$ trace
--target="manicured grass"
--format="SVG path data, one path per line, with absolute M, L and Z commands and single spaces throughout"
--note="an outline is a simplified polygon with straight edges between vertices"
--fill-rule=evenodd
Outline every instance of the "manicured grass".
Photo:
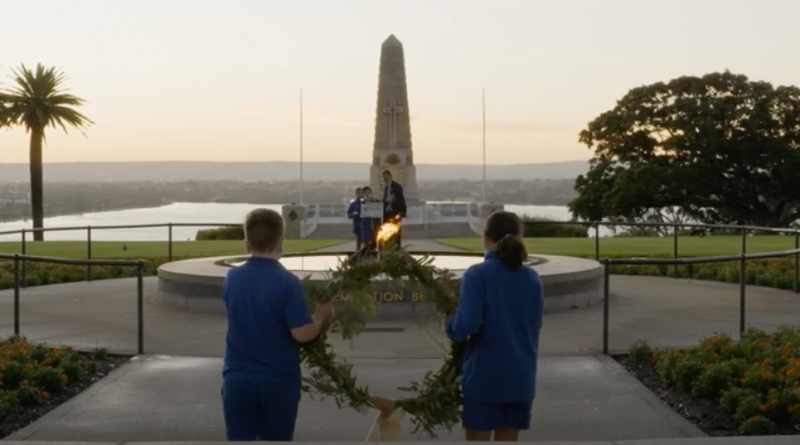
M 117 259 L 132 258 L 165 257 L 168 255 L 168 242 L 110 242 L 94 241 L 92 245 L 92 258 L 113 258 Z M 206 257 L 241 254 L 245 253 L 243 241 L 236 240 L 232 241 L 187 241 L 173 242 L 173 257 Z M 29 241 L 26 245 L 26 254 L 30 255 L 63 258 L 87 258 L 87 244 L 83 241 L 46 241 L 37 243 Z M 284 249 L 288 252 L 303 252 L 339 244 L 346 240 L 285 240 Z M 14 254 L 21 253 L 21 242 L 0 242 L 0 253 Z M 127 246 L 127 250 L 123 250 L 123 244 Z
M 673 237 L 618 237 L 616 238 L 600 238 L 600 253 L 601 257 L 671 255 L 673 251 Z M 678 256 L 699 257 L 736 254 L 741 253 L 742 238 L 738 236 L 683 236 L 678 239 Z M 525 242 L 530 253 L 588 257 L 595 257 L 595 238 L 526 238 Z M 752 236 L 747 238 L 746 252 L 751 253 L 790 250 L 795 248 L 795 236 Z M 483 250 L 482 241 L 476 238 L 462 238 L 440 239 L 436 241 L 446 245 L 466 250 L 477 251 Z

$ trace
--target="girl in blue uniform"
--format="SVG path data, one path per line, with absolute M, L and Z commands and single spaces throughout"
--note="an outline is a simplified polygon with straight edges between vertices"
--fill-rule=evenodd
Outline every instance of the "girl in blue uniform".
M 522 224 L 513 212 L 497 212 L 490 215 L 485 225 L 484 242 L 486 253 L 484 262 L 470 267 L 461 278 L 459 304 L 456 312 L 446 323 L 446 330 L 449 337 L 457 342 L 466 342 L 467 346 L 462 366 L 462 420 L 468 441 L 490 441 L 494 433 L 494 441 L 517 441 L 520 430 L 529 430 L 533 401 L 535 397 L 538 351 L 543 309 L 543 288 L 538 272 L 523 264 L 527 259 L 527 252 L 521 236 Z
M 377 219 L 377 225 L 375 218 L 370 218 L 361 218 L 360 224 L 361 226 L 361 240 L 363 246 L 372 246 L 374 243 L 374 234 L 375 230 L 380 224 L 380 219 Z M 372 195 L 372 191 L 370 187 L 363 187 L 363 202 L 378 202 Z

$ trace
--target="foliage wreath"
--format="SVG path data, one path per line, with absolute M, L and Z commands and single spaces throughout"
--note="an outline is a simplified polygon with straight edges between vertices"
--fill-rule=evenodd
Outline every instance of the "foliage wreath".
M 310 306 L 334 300 L 336 307 L 336 318 L 330 330 L 324 332 L 316 339 L 301 348 L 301 360 L 310 370 L 308 377 L 304 377 L 303 391 L 333 398 L 338 407 L 347 406 L 362 412 L 369 407 L 377 408 L 386 417 L 399 407 L 410 415 L 415 428 L 414 433 L 423 430 L 433 437 L 437 428 L 443 427 L 449 430 L 459 422 L 461 399 L 459 367 L 464 351 L 464 345 L 451 341 L 449 355 L 438 371 L 427 373 L 422 382 L 412 382 L 409 386 L 397 388 L 412 395 L 397 401 L 369 395 L 368 387 L 358 385 L 351 364 L 338 361 L 332 347 L 328 342 L 329 333 L 338 331 L 345 341 L 361 333 L 379 305 L 372 296 L 373 278 L 382 278 L 390 280 L 406 280 L 404 284 L 414 289 L 424 289 L 431 295 L 437 312 L 448 315 L 455 313 L 457 284 L 451 271 L 432 266 L 432 258 L 427 256 L 417 260 L 401 249 L 386 247 L 377 261 L 342 261 L 336 269 L 329 272 L 328 283 L 322 284 L 305 279 L 305 285 Z

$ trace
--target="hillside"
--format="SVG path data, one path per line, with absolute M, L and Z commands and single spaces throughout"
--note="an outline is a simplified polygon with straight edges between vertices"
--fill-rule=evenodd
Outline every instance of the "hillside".
M 179 162 L 69 163 L 51 163 L 45 165 L 45 181 L 50 182 L 93 182 L 167 180 L 175 181 L 198 180 L 214 181 L 227 180 L 241 180 L 286 181 L 297 180 L 299 176 L 299 164 L 294 162 L 253 162 L 245 163 Z M 569 161 L 563 162 L 542 164 L 486 165 L 487 180 L 573 179 L 588 170 L 588 161 Z M 309 180 L 334 181 L 368 179 L 369 163 L 332 163 L 306 162 L 304 166 L 304 179 Z M 482 179 L 482 165 L 442 165 L 422 164 L 417 166 L 417 176 L 419 181 L 443 180 Z M 28 181 L 29 173 L 27 164 L 0 164 L 0 181 Z

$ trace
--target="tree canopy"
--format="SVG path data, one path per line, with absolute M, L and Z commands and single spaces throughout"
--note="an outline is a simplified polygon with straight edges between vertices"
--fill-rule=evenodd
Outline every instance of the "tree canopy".
M 575 188 L 579 196 L 568 205 L 575 217 L 593 220 L 621 218 L 631 219 L 644 218 L 663 209 L 678 209 L 693 219 L 707 223 L 746 224 L 774 227 L 787 226 L 800 218 L 800 89 L 792 86 L 773 87 L 770 83 L 751 81 L 745 76 L 725 72 L 696 77 L 681 77 L 671 81 L 631 89 L 611 110 L 601 114 L 581 132 L 579 140 L 595 151 L 588 174 L 577 177 Z

